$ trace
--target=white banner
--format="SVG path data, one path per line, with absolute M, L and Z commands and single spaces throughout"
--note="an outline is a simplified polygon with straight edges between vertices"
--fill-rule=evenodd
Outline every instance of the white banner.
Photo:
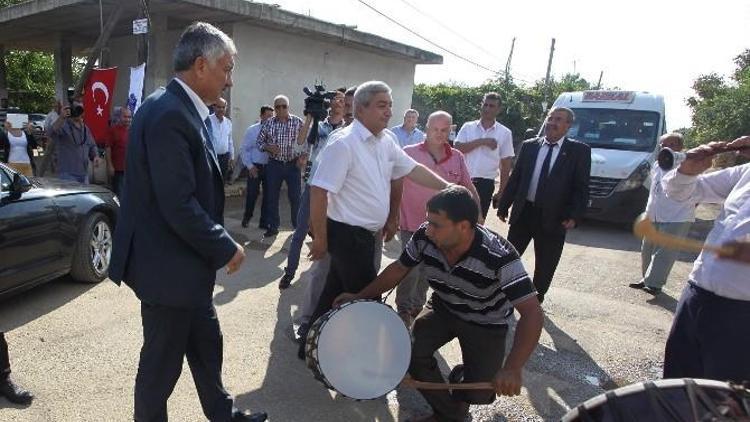
M 145 68 L 146 64 L 145 63 L 135 67 L 131 67 L 130 80 L 130 85 L 127 104 L 133 116 L 141 104 L 143 92 Z

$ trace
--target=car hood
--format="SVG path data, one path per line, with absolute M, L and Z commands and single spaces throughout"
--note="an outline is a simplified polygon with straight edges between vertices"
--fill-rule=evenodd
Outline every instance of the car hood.
M 591 176 L 618 179 L 623 179 L 628 178 L 637 167 L 644 161 L 649 161 L 652 155 L 651 153 L 645 152 L 626 151 L 600 148 L 591 148 Z
M 40 178 L 31 178 L 36 188 L 58 194 L 87 193 L 93 193 L 112 194 L 112 192 L 104 187 L 92 184 L 83 184 L 75 182 L 51 178 Z

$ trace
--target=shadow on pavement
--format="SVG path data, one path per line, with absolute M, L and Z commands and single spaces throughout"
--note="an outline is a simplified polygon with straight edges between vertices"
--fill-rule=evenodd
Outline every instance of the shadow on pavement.
M 214 295 L 214 302 L 217 306 L 226 304 L 234 300 L 241 291 L 263 287 L 278 280 L 283 274 L 282 264 L 286 261 L 288 244 L 291 240 L 291 232 L 281 232 L 279 236 L 287 236 L 282 246 L 273 245 L 275 238 L 263 239 L 261 231 L 249 230 L 249 235 L 242 232 L 235 232 L 230 230 L 231 237 L 245 246 L 246 257 L 243 265 L 252 266 L 248 272 L 244 272 L 242 277 L 234 276 L 227 276 L 223 268 L 217 275 L 216 284 L 222 287 L 222 290 Z
M 554 348 L 539 344 L 536 351 L 526 365 L 525 384 L 529 394 L 529 399 L 536 412 L 545 420 L 557 420 L 565 414 L 568 410 L 586 400 L 602 393 L 607 390 L 617 388 L 619 383 L 615 382 L 576 341 L 555 324 L 547 315 L 545 319 L 544 328 L 553 340 Z
M 346 398 L 328 390 L 320 383 L 313 378 L 312 374 L 303 361 L 297 358 L 297 344 L 293 339 L 290 308 L 300 302 L 304 288 L 284 291 L 280 296 L 277 306 L 277 320 L 274 330 L 274 336 L 270 344 L 270 354 L 263 382 L 258 389 L 237 396 L 236 401 L 239 408 L 249 408 L 268 412 L 270 420 L 283 421 L 369 421 L 396 422 L 389 410 L 386 398 L 367 401 L 356 401 Z
M 62 307 L 96 286 L 96 284 L 77 283 L 68 276 L 64 276 L 47 283 L 34 287 L 24 292 L 0 302 L 0 331 L 7 332 L 22 326 Z M 105 278 L 104 283 L 112 282 Z
M 616 225 L 609 223 L 591 220 L 585 220 L 581 226 L 568 232 L 566 238 L 566 242 L 582 246 L 606 249 L 610 249 L 628 251 L 640 251 L 642 241 L 633 235 L 629 226 L 625 229 L 625 225 Z
M 648 300 L 647 299 L 647 303 L 658 306 L 674 314 L 678 303 L 678 300 L 674 298 L 663 292 L 662 293 Z

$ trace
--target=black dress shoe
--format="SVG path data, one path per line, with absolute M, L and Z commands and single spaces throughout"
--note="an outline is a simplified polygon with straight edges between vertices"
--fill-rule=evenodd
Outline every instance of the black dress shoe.
M 9 377 L 0 381 L 0 395 L 5 397 L 11 402 L 16 404 L 27 405 L 31 403 L 34 397 L 30 392 L 23 389 L 14 382 Z
M 267 420 L 267 414 L 264 412 L 249 413 L 245 411 L 241 411 L 237 410 L 232 415 L 231 422 L 263 422 Z
M 648 286 L 646 286 L 642 289 L 645 291 L 650 294 L 654 296 L 656 296 L 662 293 L 662 289 Z
M 643 282 L 639 282 L 637 283 L 630 283 L 628 286 L 628 287 L 636 289 L 642 289 L 646 287 L 644 283 Z
M 285 273 L 283 277 L 281 279 L 279 283 L 279 289 L 282 290 L 286 289 L 290 286 L 292 281 L 294 277 L 294 274 L 291 274 Z
M 251 216 L 242 219 L 241 225 L 243 228 L 247 228 L 248 226 L 249 220 L 253 217 Z
M 264 234 L 263 236 L 266 237 L 272 237 L 278 235 L 278 230 L 268 228 Z

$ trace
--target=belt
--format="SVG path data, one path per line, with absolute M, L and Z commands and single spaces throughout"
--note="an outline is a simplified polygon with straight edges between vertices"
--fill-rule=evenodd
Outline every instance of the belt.
M 274 158 L 270 158 L 271 160 L 276 161 L 283 164 L 288 165 L 286 164 L 296 163 L 297 159 L 298 158 L 294 158 L 290 160 L 281 160 Z

